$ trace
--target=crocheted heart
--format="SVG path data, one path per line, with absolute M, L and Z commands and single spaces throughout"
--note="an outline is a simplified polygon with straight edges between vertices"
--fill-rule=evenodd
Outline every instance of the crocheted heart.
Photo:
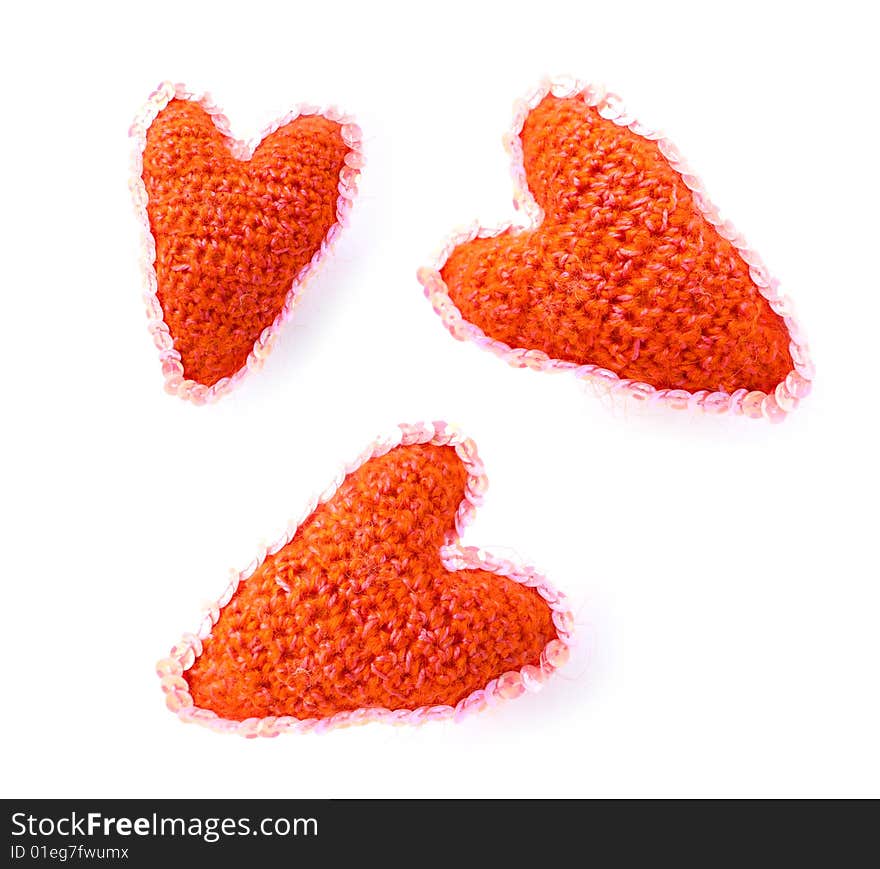
M 749 408 L 783 386 L 768 415 L 790 410 L 809 389 L 810 370 L 804 347 L 793 344 L 791 312 L 755 257 L 713 209 L 668 142 L 634 122 L 613 97 L 599 97 L 593 90 L 576 88 L 573 96 L 554 96 L 549 85 L 536 94 L 531 111 L 523 111 L 509 144 L 514 154 L 514 173 L 528 190 L 520 197 L 536 223 L 533 228 L 471 233 L 440 262 L 439 273 L 424 269 L 420 276 L 430 297 L 458 337 L 475 337 L 520 366 L 581 368 L 585 376 L 598 372 L 608 380 L 632 381 L 652 388 L 679 400 L 695 393 L 712 410 L 742 410 L 742 399 L 751 391 Z M 474 329 L 461 329 L 461 318 Z
M 206 398 L 223 389 L 229 380 L 262 360 L 276 327 L 290 313 L 295 290 L 324 251 L 329 234 L 344 215 L 354 193 L 359 157 L 356 152 L 358 128 L 305 107 L 303 116 L 291 114 L 272 127 L 254 150 L 228 136 L 228 123 L 206 99 L 196 101 L 180 87 L 167 86 L 151 99 L 161 107 L 153 121 L 144 127 L 141 179 L 146 199 L 148 226 L 155 248 L 155 295 L 158 305 L 159 342 L 170 391 L 178 393 L 183 382 L 207 387 L 188 397 Z
M 486 485 L 473 445 L 437 424 L 424 428 L 404 426 L 393 440 L 380 442 L 369 451 L 370 459 L 341 478 L 341 484 L 290 534 L 272 548 L 239 586 L 239 578 L 202 631 L 204 639 L 185 641 L 159 669 L 173 709 L 249 735 L 288 728 L 306 720 L 339 723 L 395 713 L 396 720 L 446 716 L 482 705 L 493 698 L 518 696 L 528 686 L 537 686 L 566 656 L 571 620 L 563 599 L 534 572 L 452 544 Z

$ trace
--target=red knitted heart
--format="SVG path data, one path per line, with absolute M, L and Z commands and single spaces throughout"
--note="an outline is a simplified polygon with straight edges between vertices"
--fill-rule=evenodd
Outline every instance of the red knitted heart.
M 206 620 L 198 639 L 190 634 L 159 667 L 170 707 L 186 718 L 249 735 L 274 735 L 283 730 L 385 717 L 411 721 L 452 716 L 539 685 L 566 658 L 572 619 L 563 599 L 535 572 L 457 545 L 457 535 L 470 516 L 487 483 L 473 445 L 438 423 L 424 427 L 401 426 L 393 438 L 378 442 L 346 471 L 302 522 L 239 576 Z
M 567 88 L 547 85 L 522 109 L 509 142 L 523 203 L 534 223 L 533 228 L 478 229 L 458 236 L 435 268 L 419 272 L 428 294 L 456 337 L 472 337 L 519 366 L 573 368 L 586 377 L 599 378 L 619 389 L 622 382 L 635 398 L 664 398 L 675 407 L 695 403 L 715 412 L 727 410 L 780 419 L 808 392 L 812 369 L 786 299 L 780 298 L 760 262 L 710 203 L 669 142 L 638 124 L 622 109 L 618 99 L 578 85 Z
M 200 401 L 214 396 L 265 356 L 277 325 L 290 314 L 296 289 L 320 257 L 351 203 L 360 159 L 357 150 L 359 131 L 336 113 L 319 114 L 308 106 L 279 120 L 253 150 L 229 137 L 228 123 L 205 98 L 197 102 L 181 87 L 163 86 L 150 100 L 157 117 L 150 121 L 150 109 L 132 130 L 142 148 L 141 182 L 135 192 L 145 198 L 147 226 L 156 252 L 149 303 L 169 390 Z

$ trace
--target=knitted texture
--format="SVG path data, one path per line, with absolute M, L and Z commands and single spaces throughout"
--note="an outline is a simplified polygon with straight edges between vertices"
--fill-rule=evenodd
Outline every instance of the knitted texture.
M 172 99 L 147 130 L 142 176 L 148 198 L 147 209 L 156 251 L 155 264 L 158 299 L 186 378 L 209 387 L 243 368 L 255 343 L 278 317 L 299 273 L 309 264 L 337 219 L 336 208 L 341 171 L 349 149 L 342 137 L 339 124 L 317 115 L 299 117 L 266 136 L 247 162 L 234 156 L 226 139 L 202 106 L 190 100 Z
M 509 671 L 528 665 L 540 666 L 542 650 L 558 635 L 549 606 L 536 589 L 484 570 L 448 570 L 441 559 L 440 547 L 456 538 L 456 518 L 469 479 L 466 469 L 453 447 L 423 443 L 397 446 L 385 455 L 372 458 L 347 476 L 331 498 L 313 511 L 286 545 L 269 555 L 226 604 L 191 668 L 184 675 L 196 706 L 231 720 L 280 716 L 323 718 L 342 712 L 378 706 L 391 710 L 452 705 Z
M 513 347 L 544 351 L 549 357 L 580 365 L 598 365 L 626 378 L 666 389 L 733 391 L 737 389 L 772 391 L 794 367 L 789 348 L 791 338 L 782 317 L 776 314 L 751 278 L 748 264 L 697 208 L 693 195 L 655 142 L 607 119 L 582 99 L 547 96 L 527 115 L 521 134 L 523 162 L 529 188 L 545 217 L 533 231 L 508 230 L 494 238 L 477 238 L 454 249 L 441 271 L 449 296 L 464 317 L 491 338 Z

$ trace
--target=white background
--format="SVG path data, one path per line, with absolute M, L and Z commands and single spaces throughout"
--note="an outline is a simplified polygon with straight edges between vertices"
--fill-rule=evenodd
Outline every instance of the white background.
M 2 38 L 3 308 L 6 378 L 3 408 L 3 795 L 8 796 L 852 795 L 880 793 L 880 595 L 877 564 L 878 210 L 875 23 L 866 20 L 867 3 L 454 3 L 152 3 L 15 4 L 6 11 Z M 229 567 L 243 567 L 345 460 L 391 424 L 425 418 L 455 421 L 478 442 L 492 486 L 466 542 L 510 551 L 536 564 L 574 599 L 582 642 L 576 661 L 543 691 L 464 722 L 406 729 L 377 725 L 312 736 L 247 741 L 184 725 L 165 709 L 153 665 L 224 588 Z M 549 73 L 605 81 L 640 119 L 666 130 L 795 299 L 820 372 L 814 393 L 784 425 L 613 408 L 570 379 L 512 369 L 477 347 L 454 342 L 423 297 L 414 274 L 453 229 L 478 217 L 489 225 L 512 217 L 508 164 L 499 140 L 511 121 L 511 103 Z M 350 227 L 311 285 L 263 370 L 214 406 L 200 408 L 166 395 L 142 308 L 138 229 L 128 194 L 129 123 L 151 90 L 165 77 L 211 92 L 243 139 L 302 99 L 353 111 L 364 128 L 368 163 Z

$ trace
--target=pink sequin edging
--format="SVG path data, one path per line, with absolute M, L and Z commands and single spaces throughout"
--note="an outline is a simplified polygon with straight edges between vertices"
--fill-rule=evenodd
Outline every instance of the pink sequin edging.
M 184 85 L 165 81 L 152 93 L 130 127 L 129 134 L 133 141 L 130 187 L 138 220 L 142 227 L 142 260 L 145 286 L 144 297 L 150 332 L 158 350 L 167 392 L 200 404 L 214 400 L 228 391 L 250 371 L 259 369 L 270 352 L 279 329 L 291 317 L 302 287 L 335 244 L 342 226 L 346 225 L 357 190 L 357 181 L 363 162 L 361 131 L 350 116 L 333 107 L 325 109 L 303 103 L 276 120 L 251 141 L 237 140 L 232 135 L 229 121 L 207 93 L 195 94 Z M 158 296 L 158 285 L 155 267 L 156 248 L 147 211 L 148 196 L 142 174 L 147 131 L 157 116 L 173 99 L 193 101 L 199 105 L 210 115 L 215 126 L 223 136 L 232 155 L 241 160 L 248 160 L 265 137 L 301 116 L 318 115 L 341 125 L 341 137 L 349 150 L 340 174 L 336 207 L 336 221 L 330 228 L 310 262 L 301 269 L 292 282 L 281 311 L 255 342 L 244 366 L 233 374 L 209 386 L 185 378 L 180 353 L 175 349 Z
M 243 571 L 234 571 L 222 597 L 207 609 L 196 633 L 187 633 L 156 666 L 167 705 L 182 721 L 199 723 L 219 732 L 235 733 L 250 738 L 261 736 L 273 737 L 286 732 L 322 732 L 332 728 L 377 721 L 399 724 L 420 724 L 428 721 L 450 719 L 458 721 L 470 713 L 540 689 L 545 680 L 567 662 L 573 639 L 574 618 L 565 595 L 555 590 L 543 576 L 531 567 L 497 557 L 479 548 L 462 546 L 458 538 L 472 520 L 488 486 L 488 481 L 474 442 L 444 422 L 398 425 L 386 436 L 377 438 L 365 451 L 343 466 L 326 489 L 307 504 L 300 515 L 272 545 L 262 548 Z M 202 641 L 209 636 L 223 609 L 230 601 L 241 583 L 253 575 L 268 555 L 273 555 L 290 542 L 299 527 L 319 505 L 329 501 L 346 478 L 370 459 L 384 455 L 397 446 L 414 444 L 452 445 L 468 472 L 465 495 L 456 514 L 455 527 L 442 548 L 442 561 L 447 570 L 478 569 L 491 571 L 536 590 L 552 611 L 556 638 L 548 642 L 542 652 L 539 665 L 527 665 L 516 671 L 509 671 L 461 700 L 454 706 L 426 706 L 410 709 L 361 708 L 318 719 L 299 719 L 288 716 L 245 719 L 241 721 L 221 718 L 211 710 L 196 707 L 184 674 L 202 652 Z
M 599 86 L 568 77 L 558 77 L 545 80 L 523 99 L 516 102 L 512 127 L 503 139 L 511 160 L 511 171 L 514 182 L 514 207 L 525 215 L 527 225 L 508 223 L 491 229 L 476 223 L 452 234 L 431 264 L 418 270 L 418 278 L 428 299 L 450 333 L 458 340 L 471 340 L 515 367 L 544 371 L 567 371 L 608 391 L 636 401 L 663 405 L 677 410 L 698 409 L 713 414 L 731 413 L 780 422 L 810 393 L 815 371 L 803 332 L 795 317 L 791 298 L 778 294 L 779 282 L 772 277 L 760 258 L 710 200 L 700 179 L 691 171 L 673 143 L 659 132 L 643 125 L 626 110 L 620 97 Z M 478 238 L 494 237 L 506 232 L 531 231 L 543 222 L 543 212 L 527 186 L 520 135 L 528 114 L 549 94 L 559 98 L 581 97 L 603 117 L 650 141 L 656 141 L 663 156 L 691 191 L 697 208 L 722 238 L 729 240 L 749 268 L 751 278 L 774 312 L 783 318 L 791 339 L 789 347 L 794 367 L 771 393 L 741 389 L 732 393 L 704 390 L 658 389 L 647 383 L 621 378 L 616 373 L 595 365 L 580 365 L 551 357 L 539 350 L 513 347 L 487 336 L 479 327 L 465 319 L 451 298 L 441 272 L 454 248 Z

